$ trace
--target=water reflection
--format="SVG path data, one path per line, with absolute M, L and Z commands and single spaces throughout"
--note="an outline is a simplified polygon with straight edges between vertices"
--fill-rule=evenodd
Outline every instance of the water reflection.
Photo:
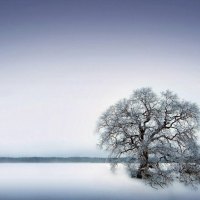
M 128 200 L 138 199 L 143 200 L 157 200 L 162 198 L 162 200 L 175 199 L 199 199 L 200 191 L 195 191 L 185 187 L 177 183 L 165 189 L 157 190 L 147 186 L 140 180 L 134 179 L 130 179 L 127 175 L 124 167 L 120 165 L 114 173 L 110 171 L 110 167 L 109 164 L 85 164 L 76 163 L 58 164 L 0 164 L 0 199 L 5 200 L 27 199 L 42 200 L 60 200 L 97 199 L 102 200 L 112 199 L 121 200 L 119 199 Z
M 131 178 L 140 178 L 147 184 L 156 189 L 163 188 L 164 188 L 171 184 L 175 181 L 177 181 L 185 185 L 193 188 L 194 189 L 198 189 L 198 185 L 200 184 L 200 165 L 196 163 L 186 162 L 184 163 L 160 163 L 157 167 L 157 165 L 158 164 L 154 163 L 155 166 L 149 167 L 154 164 L 149 165 L 148 164 L 146 168 L 141 168 L 141 177 L 138 177 L 138 170 L 139 166 L 138 164 L 130 163 L 126 163 L 124 164 L 126 167 L 129 174 Z M 115 168 L 116 164 L 114 162 L 111 167 Z

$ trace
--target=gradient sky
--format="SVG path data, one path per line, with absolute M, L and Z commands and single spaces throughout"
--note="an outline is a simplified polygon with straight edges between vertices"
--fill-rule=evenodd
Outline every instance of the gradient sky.
M 101 156 L 106 154 L 96 149 L 97 137 L 94 133 L 96 122 L 100 114 L 107 108 L 122 98 L 129 97 L 133 90 L 146 86 L 151 87 L 157 92 L 169 89 L 177 93 L 180 97 L 200 104 L 200 0 L 194 0 L 78 0 L 0 0 L 0 118 L 0 156 Z

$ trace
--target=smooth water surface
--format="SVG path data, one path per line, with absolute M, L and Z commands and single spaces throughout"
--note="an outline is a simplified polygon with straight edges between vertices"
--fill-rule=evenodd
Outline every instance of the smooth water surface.
M 85 199 L 119 200 L 119 199 L 126 200 L 170 200 L 179 199 L 184 200 L 188 199 L 197 200 L 200 196 L 200 189 L 196 191 L 178 184 L 175 184 L 165 189 L 156 190 L 146 185 L 139 180 L 129 178 L 123 166 L 119 166 L 118 170 L 115 173 L 111 172 L 109 164 L 79 163 L 53 163 L 37 164 L 39 163 L 31 164 L 26 164 L 0 164 L 0 200 L 23 199 L 30 200 L 72 200 Z

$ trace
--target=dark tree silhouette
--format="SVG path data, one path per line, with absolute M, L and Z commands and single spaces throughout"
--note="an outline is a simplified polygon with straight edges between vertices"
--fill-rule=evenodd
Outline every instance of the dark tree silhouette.
M 97 131 L 99 135 L 99 144 L 101 148 L 110 152 L 110 157 L 120 158 L 124 157 L 128 160 L 124 164 L 126 165 L 131 177 L 136 177 L 145 180 L 154 187 L 160 186 L 162 187 L 167 185 L 177 179 L 181 182 L 194 185 L 200 182 L 200 170 L 198 157 L 198 149 L 196 133 L 199 126 L 199 109 L 197 105 L 180 99 L 173 92 L 169 91 L 162 92 L 160 95 L 156 95 L 150 88 L 143 88 L 135 91 L 129 99 L 124 99 L 109 108 L 99 119 L 97 127 Z M 117 159 L 116 163 L 112 163 L 113 167 L 118 164 Z

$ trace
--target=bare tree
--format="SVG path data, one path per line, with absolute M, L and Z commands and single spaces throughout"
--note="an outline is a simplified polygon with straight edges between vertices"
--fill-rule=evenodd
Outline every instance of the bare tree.
M 150 88 L 143 88 L 135 91 L 129 99 L 124 99 L 109 108 L 99 119 L 97 127 L 97 131 L 99 135 L 99 144 L 101 148 L 110 152 L 110 157 L 118 158 L 115 163 L 111 164 L 114 166 L 121 162 L 121 158 L 126 158 L 125 164 L 131 176 L 143 179 L 145 180 L 154 187 L 160 186 L 162 187 L 167 185 L 176 179 L 187 184 L 193 184 L 200 183 L 200 168 L 198 162 L 198 149 L 196 133 L 199 126 L 199 109 L 197 105 L 180 99 L 173 92 L 169 91 L 162 92 L 160 95 L 156 95 Z

